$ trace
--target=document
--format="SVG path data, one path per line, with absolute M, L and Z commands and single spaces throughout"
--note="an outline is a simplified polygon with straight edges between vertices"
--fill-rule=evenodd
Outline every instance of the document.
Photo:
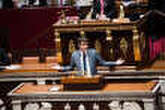
M 7 68 L 5 69 L 12 70 L 16 70 L 21 68 L 21 66 L 19 65 L 10 65 L 5 67 Z
M 62 88 L 61 87 L 56 85 L 49 89 L 49 91 L 53 92 L 58 91 Z

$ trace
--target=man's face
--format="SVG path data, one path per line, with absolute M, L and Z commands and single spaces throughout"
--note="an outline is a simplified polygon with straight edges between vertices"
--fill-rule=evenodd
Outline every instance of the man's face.
M 84 52 L 88 49 L 88 42 L 83 42 L 83 40 L 80 44 L 80 50 Z

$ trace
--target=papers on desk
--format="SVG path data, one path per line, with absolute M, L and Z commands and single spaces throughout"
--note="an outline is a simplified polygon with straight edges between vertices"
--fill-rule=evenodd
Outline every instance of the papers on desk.
M 11 65 L 4 67 L 9 70 L 16 70 L 21 68 L 21 66 L 19 65 Z
M 55 86 L 57 85 L 53 86 L 53 87 L 48 90 L 52 92 L 59 91 L 60 90 L 60 86 Z
M 137 3 L 134 1 L 124 1 L 122 2 L 123 6 L 127 7 L 131 5 Z
M 56 66 L 52 66 L 51 68 L 57 70 L 61 70 L 63 68 L 59 65 L 54 65 Z

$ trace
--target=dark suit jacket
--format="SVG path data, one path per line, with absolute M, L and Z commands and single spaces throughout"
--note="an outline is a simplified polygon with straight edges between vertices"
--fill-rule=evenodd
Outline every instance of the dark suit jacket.
M 165 12 L 165 0 L 149 0 L 149 4 L 148 2 L 149 6 L 150 11 L 151 10 L 155 10 L 154 9 L 164 12 Z
M 105 4 L 104 2 L 104 14 L 109 18 L 113 18 L 117 17 L 116 6 L 115 5 L 115 1 L 113 0 L 104 0 Z M 94 0 L 93 3 L 93 9 L 92 18 L 96 18 L 96 14 L 100 14 L 101 9 L 100 0 Z
M 2 4 L 3 8 L 13 8 L 14 6 L 12 0 L 2 0 Z
M 0 66 L 7 65 L 9 65 L 11 62 L 7 54 L 3 48 L 0 48 Z
M 96 51 L 95 49 L 88 49 L 87 51 L 89 62 L 91 73 L 93 75 L 97 74 L 96 73 L 96 64 L 98 64 L 104 66 L 111 66 L 117 64 L 114 62 L 110 62 L 104 61 L 101 57 Z M 71 59 L 70 65 L 68 66 L 63 67 L 63 71 L 70 70 L 74 68 L 75 67 L 79 70 L 77 71 L 81 71 L 82 70 L 81 63 L 81 59 L 80 61 L 81 57 L 81 51 L 79 50 L 74 52 L 73 53 Z
M 47 0 L 39 0 L 39 6 L 47 6 Z

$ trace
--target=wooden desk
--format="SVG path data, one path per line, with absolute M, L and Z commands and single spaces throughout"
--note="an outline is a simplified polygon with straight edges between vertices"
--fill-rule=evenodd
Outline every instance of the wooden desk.
M 56 109 L 60 110 L 64 110 L 64 106 L 68 103 L 72 106 L 72 110 L 77 110 L 78 106 L 82 103 L 87 109 L 92 110 L 93 103 L 97 103 L 100 107 L 100 108 L 104 108 L 104 110 L 109 110 L 108 104 L 112 103 L 113 101 L 117 101 L 121 102 L 121 106 L 123 102 L 134 102 L 139 105 L 142 109 L 143 110 L 156 110 L 156 106 L 155 104 L 156 98 L 156 94 L 159 89 L 159 85 L 155 82 L 149 81 L 150 82 L 146 82 L 126 83 L 110 83 L 106 84 L 104 88 L 101 90 L 93 91 L 95 90 L 83 91 L 63 91 L 62 87 L 64 86 L 60 85 L 56 85 L 61 87 L 61 91 L 53 92 L 49 91 L 54 85 L 35 85 L 31 83 L 24 83 L 20 85 L 13 90 L 7 95 L 12 98 L 13 110 L 21 110 L 30 104 L 35 104 L 39 105 L 42 103 L 46 103 L 50 105 L 52 105 L 51 106 L 50 110 L 56 110 Z
M 65 76 L 68 75 L 68 72 L 58 72 L 57 70 L 50 68 L 54 65 L 50 63 L 33 63 L 35 64 L 31 63 L 33 64 L 16 64 L 21 67 L 19 69 L 11 70 L 6 69 L 2 71 L 0 71 L 0 81 L 4 82 L 9 81 L 34 81 L 41 82 L 41 80 L 44 84 L 45 82 L 45 81 L 49 79 L 50 80 L 59 80 L 61 76 Z
M 21 68 L 17 70 L 6 70 L 0 71 L 0 82 L 20 81 L 36 81 L 39 79 L 44 81 L 51 80 L 60 80 L 61 76 L 66 76 L 70 74 L 71 73 L 76 73 L 76 71 L 73 71 L 59 72 L 51 68 L 51 64 L 47 63 L 40 63 L 36 64 L 20 64 Z M 133 71 L 127 70 L 113 71 L 109 71 L 108 67 L 106 72 L 104 67 L 104 69 L 100 69 L 102 68 L 98 67 L 98 74 L 102 74 L 104 77 L 104 79 L 110 80 L 114 79 L 118 80 L 120 79 L 125 80 L 130 79 L 134 80 L 135 79 L 139 79 L 137 80 L 144 79 L 160 80 L 164 80 L 165 79 L 164 75 L 165 77 L 164 61 L 160 61 L 162 62 L 156 62 L 152 67 L 148 67 L 142 70 Z
M 80 21 L 80 23 L 76 24 L 61 24 L 58 22 L 53 25 L 54 31 L 54 35 L 56 36 L 55 41 L 56 42 L 57 56 L 62 60 L 60 61 L 65 63 L 67 59 L 63 57 L 66 56 L 66 53 L 63 53 L 62 50 L 64 43 L 61 41 L 63 41 L 60 35 L 60 34 L 65 33 L 80 33 L 80 36 L 84 36 L 86 32 L 104 32 L 106 35 L 106 39 L 107 43 L 112 45 L 114 40 L 118 36 L 114 36 L 111 34 L 115 31 L 120 32 L 130 31 L 132 33 L 132 37 L 129 38 L 133 40 L 132 41 L 131 46 L 129 46 L 129 41 L 127 41 L 126 38 L 122 38 L 117 42 L 114 45 L 117 43 L 119 46 L 111 48 L 108 48 L 107 52 L 108 57 L 112 56 L 116 56 L 117 51 L 120 53 L 119 51 L 120 49 L 122 52 L 121 45 L 125 44 L 125 41 L 126 39 L 126 45 L 124 45 L 126 48 L 127 53 L 129 53 L 129 55 L 132 53 L 134 55 L 129 59 L 133 58 L 135 62 L 138 61 L 142 61 L 142 57 L 140 47 L 140 43 L 139 41 L 141 37 L 140 34 L 139 30 L 142 24 L 143 24 L 143 20 L 133 21 L 129 23 L 114 23 L 110 21 L 99 21 L 95 20 L 93 21 L 89 21 L 89 23 L 85 23 L 84 21 Z M 133 52 L 130 53 L 130 52 L 127 51 L 132 48 Z M 68 48 L 73 48 L 72 45 L 68 45 Z M 74 41 L 72 41 L 70 38 L 69 44 Z M 102 44 L 100 45 L 104 45 L 106 44 L 106 43 Z M 104 48 L 101 46 L 101 48 L 105 49 L 107 48 Z M 121 34 L 120 36 L 122 36 Z M 122 43 L 123 41 L 124 43 Z M 118 50 L 116 50 L 117 48 Z

